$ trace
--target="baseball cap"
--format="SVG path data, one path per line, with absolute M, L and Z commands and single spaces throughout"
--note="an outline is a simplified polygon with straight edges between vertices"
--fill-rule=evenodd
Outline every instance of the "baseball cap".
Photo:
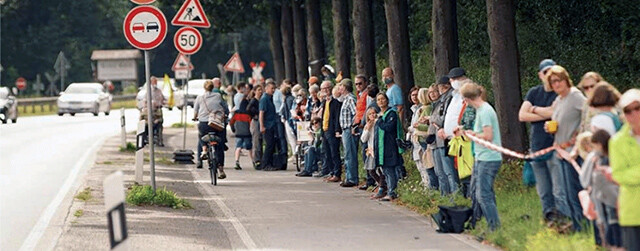
M 620 108 L 624 108 L 631 104 L 635 102 L 640 102 L 640 90 L 638 89 L 631 89 L 627 91 L 621 96 L 621 97 L 618 103 L 620 107 Z
M 443 77 L 440 77 L 437 83 L 438 84 L 450 84 L 450 80 L 449 77 L 445 76 L 441 76 Z
M 465 75 L 465 70 L 463 68 L 459 67 L 454 67 L 456 68 L 452 68 L 447 76 L 450 78 L 457 78 Z
M 548 69 L 549 68 L 557 64 L 556 63 L 554 60 L 550 59 L 545 59 L 541 61 L 539 65 L 539 72 L 541 72 Z

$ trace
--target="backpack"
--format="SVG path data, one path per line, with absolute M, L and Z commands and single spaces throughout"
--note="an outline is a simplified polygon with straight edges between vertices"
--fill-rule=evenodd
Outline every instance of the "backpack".
M 464 230 L 465 224 L 470 218 L 472 214 L 473 210 L 469 207 L 457 206 L 443 206 L 439 205 L 439 212 L 431 215 L 432 219 L 435 221 L 438 226 L 437 232 L 442 233 L 462 233 Z
M 611 112 L 604 112 L 599 114 L 605 115 L 612 119 L 616 132 L 620 130 L 622 126 L 622 123 L 618 115 L 615 114 Z M 612 134 L 611 136 L 613 136 Z

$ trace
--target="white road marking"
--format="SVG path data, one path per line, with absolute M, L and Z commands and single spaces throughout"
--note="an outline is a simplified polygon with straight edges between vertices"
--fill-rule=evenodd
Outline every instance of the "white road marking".
M 96 152 L 97 147 L 101 145 L 104 140 L 98 140 L 88 149 L 76 163 L 54 199 L 45 209 L 35 225 L 32 229 L 20 248 L 20 251 L 33 250 L 46 230 L 52 218 L 60 205 L 71 188 L 84 164 L 90 156 Z
M 193 168 L 189 168 L 195 181 L 200 185 L 200 190 L 203 194 L 205 198 L 209 195 L 216 204 L 218 208 L 222 211 L 225 217 L 225 222 L 229 222 L 233 225 L 234 229 L 242 241 L 245 246 L 247 250 L 256 250 L 257 246 L 242 224 L 236 216 L 232 212 L 229 208 L 224 202 L 221 196 L 215 194 L 212 188 L 213 185 L 209 182 L 205 183 L 200 181 L 197 176 L 197 172 Z M 215 206 L 211 203 L 211 200 L 207 199 L 207 202 L 213 211 Z

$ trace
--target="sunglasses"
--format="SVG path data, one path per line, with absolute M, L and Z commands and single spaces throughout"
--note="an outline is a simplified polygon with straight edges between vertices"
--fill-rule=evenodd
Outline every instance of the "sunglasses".
M 586 91 L 587 90 L 592 89 L 590 88 L 594 88 L 594 85 L 589 85 L 591 86 L 583 86 L 582 89 Z
M 355 85 L 362 85 L 365 83 L 361 82 L 356 82 Z
M 633 107 L 628 107 L 623 109 L 623 112 L 627 115 L 628 115 L 635 111 L 640 111 L 640 105 Z

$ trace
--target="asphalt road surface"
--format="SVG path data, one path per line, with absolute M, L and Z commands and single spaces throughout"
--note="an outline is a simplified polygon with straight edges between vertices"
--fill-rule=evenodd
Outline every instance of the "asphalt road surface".
M 96 117 L 91 114 L 78 114 L 74 117 L 67 115 L 61 117 L 56 115 L 29 117 L 20 117 L 17 124 L 0 124 L 0 250 L 13 250 L 28 249 L 36 243 L 44 231 L 52 217 L 79 177 L 94 161 L 97 149 L 106 138 L 120 133 L 120 110 L 112 110 L 109 116 L 102 114 Z M 125 112 L 127 132 L 137 130 L 139 112 L 135 109 L 130 109 Z M 180 110 L 175 109 L 172 111 L 164 110 L 165 127 L 180 121 Z

